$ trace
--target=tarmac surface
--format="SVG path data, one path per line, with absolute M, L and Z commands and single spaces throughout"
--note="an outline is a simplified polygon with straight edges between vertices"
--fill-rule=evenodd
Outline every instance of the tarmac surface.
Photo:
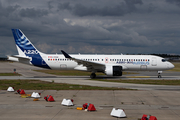
M 122 118 L 125 120 L 137 120 L 144 114 L 156 116 L 158 120 L 176 120 L 180 119 L 180 86 L 154 85 L 145 85 L 133 84 L 119 83 L 105 82 L 95 81 L 89 80 L 89 76 L 78 77 L 72 76 L 58 76 L 32 71 L 32 70 L 41 68 L 39 68 L 18 63 L 0 62 L 0 73 L 13 72 L 14 68 L 15 70 L 24 76 L 10 77 L 12 76 L 1 76 L 0 79 L 22 79 L 26 80 L 31 79 L 35 79 L 47 81 L 52 81 L 60 83 L 66 83 L 88 85 L 106 87 L 122 87 L 126 88 L 137 89 L 137 91 L 122 91 L 114 90 L 116 91 L 108 90 L 110 91 L 96 90 L 62 90 L 58 91 L 54 90 L 24 90 L 28 94 L 32 94 L 32 92 L 41 92 L 41 98 L 37 101 L 33 101 L 33 98 L 21 98 L 21 96 L 15 92 L 8 92 L 5 90 L 0 90 L 0 120 L 22 120 L 26 119 L 51 120 L 64 120 L 62 119 L 71 120 L 85 120 L 110 120 L 123 119 L 110 116 L 111 111 L 113 108 L 117 108 L 124 109 L 127 118 Z M 123 76 L 124 77 L 111 78 L 107 79 L 121 79 L 125 80 L 130 79 L 147 79 L 164 80 L 162 79 L 176 80 L 176 79 L 180 80 L 180 76 L 179 72 L 167 72 L 162 73 L 163 77 L 164 78 L 158 79 L 155 72 L 139 72 L 136 78 L 136 74 Z M 88 112 L 76 110 L 77 107 L 81 107 L 85 103 L 91 103 L 95 105 L 97 111 L 93 112 Z M 60 105 L 63 98 L 67 98 L 75 100 L 73 101 L 74 106 L 69 107 Z M 46 102 L 43 97 L 47 95 L 51 95 L 55 98 L 55 102 Z M 103 79 L 108 78 L 105 76 L 101 76 L 98 78 Z

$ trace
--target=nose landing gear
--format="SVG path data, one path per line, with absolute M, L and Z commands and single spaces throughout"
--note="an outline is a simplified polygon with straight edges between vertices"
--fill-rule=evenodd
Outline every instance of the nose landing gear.
M 158 71 L 158 78 L 162 78 L 161 74 L 162 72 L 163 71 Z

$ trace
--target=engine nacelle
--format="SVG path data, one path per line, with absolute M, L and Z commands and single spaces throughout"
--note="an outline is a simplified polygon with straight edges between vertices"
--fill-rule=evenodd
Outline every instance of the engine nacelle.
M 109 76 L 122 76 L 122 66 L 118 66 L 106 65 L 105 74 Z

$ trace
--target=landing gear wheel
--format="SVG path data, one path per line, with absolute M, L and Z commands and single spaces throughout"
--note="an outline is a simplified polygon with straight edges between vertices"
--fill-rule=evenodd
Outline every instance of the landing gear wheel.
M 158 78 L 162 78 L 162 76 L 160 75 L 158 75 Z
M 163 71 L 158 71 L 158 78 L 162 78 L 161 74 L 162 72 Z
M 90 76 L 91 80 L 92 79 L 96 78 L 96 74 L 94 73 L 93 72 Z

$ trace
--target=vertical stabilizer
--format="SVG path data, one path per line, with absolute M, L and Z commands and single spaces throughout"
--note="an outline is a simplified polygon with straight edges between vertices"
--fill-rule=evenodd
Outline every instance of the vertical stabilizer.
M 16 45 L 19 55 L 24 56 L 26 55 L 27 57 L 27 54 L 37 54 L 38 52 L 38 51 L 34 46 L 23 33 L 20 29 L 12 29 L 12 31 L 15 41 Z
M 18 52 L 20 57 L 29 57 L 30 59 L 30 63 L 34 65 L 35 66 L 47 68 L 51 69 L 50 68 L 46 62 L 46 59 L 44 59 L 41 57 L 47 55 L 45 54 L 44 54 L 38 51 L 34 46 L 29 40 L 23 33 L 20 29 L 12 29 L 12 31 L 15 41 Z

